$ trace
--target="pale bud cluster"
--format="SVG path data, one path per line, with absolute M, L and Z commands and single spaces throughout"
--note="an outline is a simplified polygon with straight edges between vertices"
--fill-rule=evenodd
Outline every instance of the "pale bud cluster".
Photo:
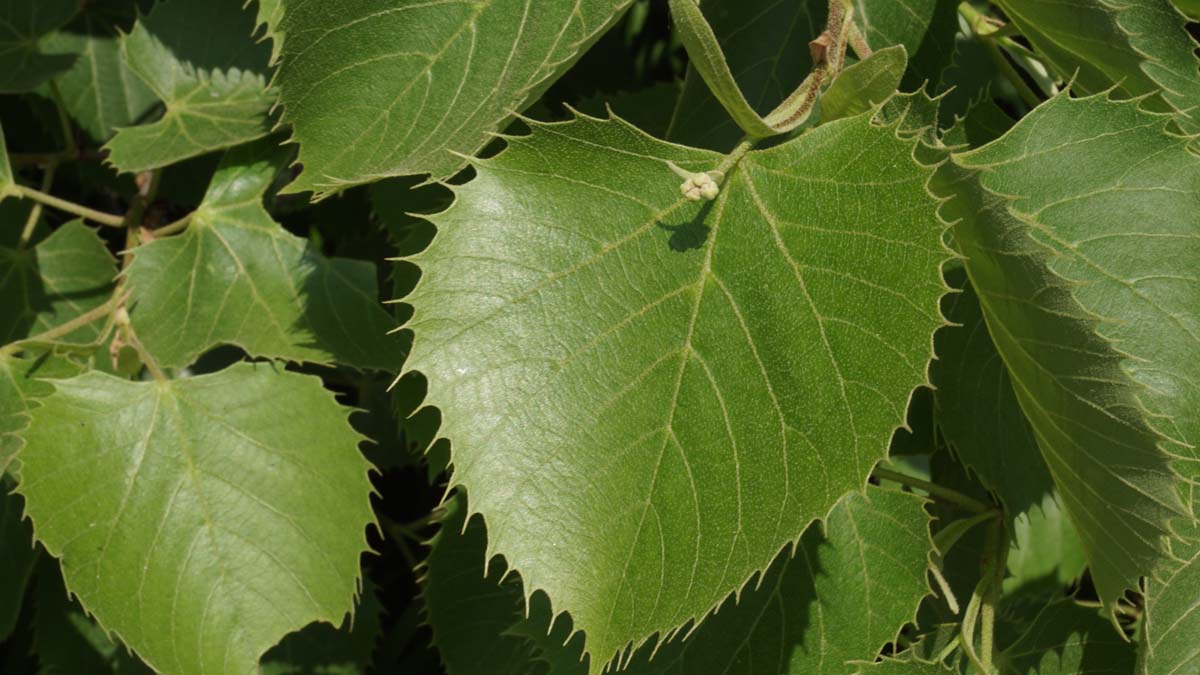
M 716 172 L 708 172 L 706 173 L 696 173 L 689 175 L 680 186 L 681 193 L 688 199 L 692 201 L 699 201 L 703 200 L 710 201 L 716 198 L 719 193 L 719 184 L 712 174 Z

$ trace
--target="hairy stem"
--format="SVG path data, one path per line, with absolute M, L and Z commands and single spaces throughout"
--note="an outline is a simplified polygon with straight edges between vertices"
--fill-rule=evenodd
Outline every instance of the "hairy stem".
M 974 512 L 981 513 L 994 511 L 994 507 L 974 499 L 957 491 L 905 474 L 882 467 L 876 467 L 872 474 L 878 479 L 891 481 L 927 492 L 933 497 L 955 504 Z

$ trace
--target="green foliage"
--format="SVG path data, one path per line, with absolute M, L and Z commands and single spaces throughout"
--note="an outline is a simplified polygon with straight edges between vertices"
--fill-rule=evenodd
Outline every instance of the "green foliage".
M 1200 278 L 1200 72 L 1194 0 L 574 0 L 15 0 L 0 4 L 0 672 L 121 674 L 772 675 L 1146 675 L 1200 670 Z

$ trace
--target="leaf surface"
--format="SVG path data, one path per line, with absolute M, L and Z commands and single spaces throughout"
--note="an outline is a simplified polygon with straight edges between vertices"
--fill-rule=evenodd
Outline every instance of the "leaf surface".
M 37 405 L 37 401 L 53 392 L 53 387 L 44 379 L 77 375 L 82 371 L 81 367 L 65 359 L 52 356 L 43 356 L 35 358 L 22 358 L 0 353 L 0 475 L 4 474 L 15 459 L 23 444 L 21 433 L 29 423 L 31 410 Z
M 0 470 L 0 642 L 6 641 L 16 625 L 22 606 L 27 585 L 37 561 L 37 551 L 34 546 L 32 531 L 29 521 L 23 518 L 22 509 L 23 501 L 18 495 L 10 494 L 14 486 L 12 481 Z
M 268 140 L 229 152 L 219 167 L 202 202 L 183 233 L 158 239 L 134 250 L 134 258 L 127 271 L 131 296 L 133 326 L 144 345 L 165 367 L 183 367 L 193 362 L 200 354 L 220 344 L 235 344 L 253 355 L 321 363 L 337 362 L 358 367 L 397 370 L 404 359 L 404 342 L 387 334 L 396 324 L 379 302 L 375 267 L 367 262 L 325 257 L 309 248 L 306 240 L 291 234 L 269 217 L 262 200 L 287 154 Z
M 97 619 L 159 672 L 257 673 L 259 657 L 286 634 L 317 620 L 338 624 L 352 608 L 359 578 L 359 557 L 366 547 L 364 528 L 372 521 L 366 463 L 356 447 L 360 438 L 349 426 L 346 413 L 314 377 L 285 372 L 268 365 L 242 363 L 211 375 L 163 382 L 132 382 L 95 372 L 55 382 L 56 392 L 42 400 L 25 435 L 20 488 L 38 540 L 60 561 L 67 587 Z
M 621 121 L 586 118 L 536 128 L 495 159 L 477 163 L 478 178 L 458 190 L 456 204 L 433 219 L 440 231 L 428 251 L 413 259 L 424 273 L 413 295 L 415 344 L 409 366 L 429 377 L 428 404 L 440 408 L 453 451 L 453 483 L 467 486 L 473 512 L 483 512 L 489 527 L 489 552 L 503 554 L 525 581 L 527 593 L 541 588 L 586 634 L 594 672 L 624 648 L 703 616 L 765 566 L 814 519 L 823 518 L 845 493 L 861 489 L 870 470 L 883 456 L 914 388 L 925 382 L 933 331 L 943 323 L 936 304 L 943 291 L 941 227 L 925 185 L 929 173 L 912 158 L 915 143 L 861 115 L 820 127 L 782 146 L 750 153 L 725 181 L 719 199 L 701 206 L 682 198 L 665 160 L 696 170 L 715 168 L 718 156 L 651 139 Z
M 1139 673 L 1146 675 L 1193 672 L 1200 667 L 1200 641 L 1196 640 L 1200 631 L 1200 552 L 1190 560 L 1162 580 L 1151 579 L 1147 581 L 1145 619 L 1139 654 Z
M 476 154 L 515 112 L 528 106 L 621 16 L 632 0 L 580 0 L 576 2 L 521 0 L 437 0 L 432 2 L 377 0 L 286 1 L 278 29 L 285 36 L 277 79 L 286 122 L 292 125 L 304 171 L 287 189 L 323 197 L 351 186 L 397 175 L 429 174 L 436 179 L 452 175 L 466 163 L 462 156 Z
M 255 29 L 254 12 L 240 0 L 213 0 L 209 2 L 170 0 L 156 5 L 120 42 L 122 60 L 166 106 L 163 116 L 154 122 L 120 129 L 105 147 L 109 152 L 109 161 L 119 172 L 140 172 L 173 164 L 179 161 L 260 138 L 269 132 L 268 112 L 275 98 L 266 85 L 271 45 L 250 39 Z
M 1072 81 L 1075 91 L 1084 94 L 1100 93 L 1114 87 L 1128 96 L 1159 94 L 1179 115 L 1180 124 L 1185 130 L 1193 133 L 1200 130 L 1200 63 L 1194 53 L 1197 45 L 1186 29 L 1186 19 L 1166 0 L 1071 0 L 1051 3 L 1034 0 L 998 0 L 999 5 L 1039 52 L 1063 79 Z
M 1024 675 L 1126 675 L 1133 672 L 1136 655 L 1133 645 L 1116 632 L 1112 625 L 1095 610 L 1080 606 L 1067 598 L 1050 603 L 1036 615 L 1019 638 L 999 655 L 998 664 L 1002 672 L 1020 673 Z
M 0 93 L 14 93 L 31 91 L 57 74 L 71 67 L 74 59 L 71 55 L 49 53 L 43 49 L 42 38 L 70 21 L 79 9 L 78 0 L 34 0 L 6 2 L 0 10 Z
M 1199 160 L 1187 150 L 1185 140 L 1163 132 L 1170 117 L 1143 112 L 1135 102 L 1113 102 L 1101 96 L 1075 100 L 1063 95 L 1046 102 L 998 140 L 978 150 L 956 156 L 943 170 L 958 175 L 942 187 L 955 197 L 944 210 L 946 219 L 963 219 L 955 232 L 990 330 L 1066 508 L 1080 533 L 1100 596 L 1109 604 L 1164 562 L 1168 519 L 1183 513 L 1170 458 L 1185 459 L 1196 438 L 1197 352 L 1193 328 L 1198 286 L 1191 272 L 1196 257 Z

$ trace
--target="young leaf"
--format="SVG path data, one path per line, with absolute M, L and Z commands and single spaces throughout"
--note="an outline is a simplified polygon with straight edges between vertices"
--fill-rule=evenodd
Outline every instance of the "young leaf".
M 266 135 L 270 129 L 267 114 L 275 99 L 265 86 L 271 45 L 251 40 L 255 27 L 253 12 L 240 0 L 214 0 L 210 2 L 166 0 L 137 22 L 131 33 L 121 38 L 121 54 L 126 66 L 140 77 L 165 105 L 164 116 L 152 123 L 120 129 L 106 146 L 111 164 L 120 172 L 138 172 L 169 165 L 188 158 L 251 141 Z
M 518 0 L 411 3 L 400 7 L 390 0 L 339 0 L 300 3 L 286 1 L 278 30 L 285 35 L 276 82 L 284 108 L 284 121 L 292 125 L 303 171 L 288 192 L 313 192 L 318 199 L 351 186 L 397 175 L 431 174 L 434 179 L 452 175 L 466 163 L 461 154 L 476 154 L 508 120 L 512 113 L 529 105 L 621 16 L 632 0 L 582 0 L 573 3 Z
M 269 365 L 241 363 L 212 375 L 169 381 L 132 382 L 95 372 L 53 383 L 57 391 L 41 401 L 25 434 L 19 492 L 24 496 L 37 538 L 61 563 L 67 587 L 97 619 L 159 672 L 251 672 L 264 652 L 286 634 L 317 620 L 337 624 L 352 607 L 359 580 L 359 557 L 366 547 L 364 529 L 372 520 L 366 462 L 356 449 L 360 438 L 347 424 L 347 410 L 338 406 L 317 378 L 286 372 Z
M 1011 531 L 1012 540 L 1007 560 L 1008 577 L 1003 580 L 1004 595 L 1011 596 L 1025 589 L 1041 591 L 1041 583 L 1057 589 L 1063 588 L 1081 576 L 1087 563 L 1078 533 L 1063 509 L 1056 495 L 1046 495 L 1038 505 L 1018 515 L 1014 520 Z
M 0 644 L 8 639 L 16 624 L 23 602 L 27 585 L 37 560 L 37 551 L 34 546 L 32 531 L 29 521 L 23 518 L 22 500 L 18 495 L 12 494 L 13 482 L 0 470 Z
M 700 618 L 774 559 L 779 550 L 847 493 L 859 489 L 903 419 L 911 390 L 925 382 L 934 329 L 944 324 L 936 305 L 945 288 L 939 268 L 947 256 L 934 201 L 924 187 L 930 171 L 912 159 L 915 143 L 861 115 L 820 127 L 786 144 L 748 154 L 724 181 L 719 198 L 702 206 L 682 198 L 666 161 L 697 171 L 715 168 L 720 156 L 654 140 L 621 121 L 580 118 L 563 124 L 538 124 L 495 159 L 477 162 L 477 178 L 459 189 L 455 205 L 433 219 L 440 230 L 431 247 L 415 259 L 424 275 L 409 300 L 415 309 L 412 367 L 429 377 L 429 404 L 441 410 L 455 465 L 452 483 L 467 486 L 473 512 L 483 512 L 489 527 L 489 554 L 501 553 L 525 580 L 527 593 L 541 588 L 586 634 L 594 673 L 629 644 Z
M 1170 117 L 1146 113 L 1134 102 L 1112 102 L 1102 95 L 1076 101 L 1064 95 L 1046 102 L 997 141 L 944 164 L 938 192 L 954 197 L 942 211 L 947 219 L 962 219 L 955 232 L 994 341 L 1008 368 L 1019 401 L 1082 540 L 1100 596 L 1109 605 L 1163 561 L 1168 519 L 1184 512 L 1169 459 L 1187 454 L 1200 434 L 1194 403 L 1200 395 L 1196 341 L 1182 317 L 1196 315 L 1196 286 L 1192 272 L 1197 225 L 1194 201 L 1200 161 L 1186 149 L 1187 140 L 1164 133 Z
M 907 57 L 904 47 L 899 45 L 876 51 L 867 58 L 846 68 L 833 82 L 821 98 L 821 122 L 825 123 L 866 112 L 888 99 L 896 92 L 904 73 L 907 62 Z
M 230 151 L 218 169 L 203 200 L 182 234 L 161 238 L 134 250 L 134 258 L 127 271 L 134 329 L 147 349 L 166 367 L 184 367 L 218 344 L 235 344 L 252 355 L 321 363 L 336 362 L 363 368 L 395 370 L 403 363 L 405 344 L 399 339 L 386 335 L 396 324 L 379 302 L 375 267 L 369 263 L 344 259 L 329 259 L 310 249 L 305 240 L 290 233 L 272 220 L 261 201 L 288 153 L 269 140 Z
M 1200 644 L 1196 637 L 1200 632 L 1200 612 L 1196 611 L 1200 598 L 1200 552 L 1193 558 L 1162 580 L 1150 579 L 1147 583 L 1145 616 L 1139 654 L 1139 673 L 1154 675 L 1171 673 L 1194 672 L 1200 665 Z
M 25 0 L 5 3 L 0 9 L 0 93 L 26 92 L 34 89 L 58 73 L 70 68 L 74 60 L 73 55 L 46 53 L 41 43 L 44 36 L 69 22 L 79 9 L 79 0 Z
M 116 270 L 115 261 L 96 231 L 76 219 L 60 227 L 35 246 L 23 249 L 0 247 L 0 345 L 36 334 L 62 324 L 108 302 L 111 298 Z M 100 335 L 103 322 L 98 321 L 81 327 L 56 341 L 65 343 L 84 344 L 95 341 Z
M 1035 0 L 998 0 L 999 5 L 1049 64 L 1081 94 L 1097 93 L 1114 88 L 1128 96 L 1159 95 L 1178 112 L 1180 125 L 1188 132 L 1200 131 L 1200 79 L 1196 76 L 1200 63 L 1194 53 L 1197 45 L 1186 29 L 1186 19 L 1165 0 L 1074 0 L 1062 3 L 1039 2 Z

